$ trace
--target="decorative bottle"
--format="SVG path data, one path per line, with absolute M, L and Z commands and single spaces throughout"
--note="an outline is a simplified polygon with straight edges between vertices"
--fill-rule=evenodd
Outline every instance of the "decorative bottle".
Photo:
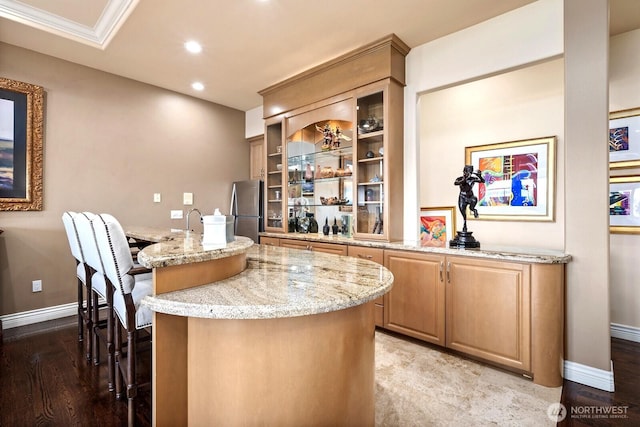
M 308 233 L 318 233 L 318 224 L 314 217 L 314 214 L 308 213 L 307 216 L 309 219 Z
M 338 234 L 339 227 L 338 227 L 336 218 L 334 216 L 334 222 L 332 228 L 332 232 L 334 235 Z
M 325 223 L 323 227 L 323 234 L 326 236 L 328 236 L 330 231 L 330 227 L 328 223 L 328 217 L 325 218 Z
M 307 182 L 311 182 L 313 179 L 313 174 L 310 163 L 307 163 L 304 177 Z

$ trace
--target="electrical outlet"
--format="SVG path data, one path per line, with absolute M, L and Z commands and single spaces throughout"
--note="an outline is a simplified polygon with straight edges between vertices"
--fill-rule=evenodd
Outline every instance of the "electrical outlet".
M 183 193 L 183 204 L 186 205 L 193 205 L 193 193 Z
M 183 219 L 183 211 L 181 210 L 172 210 L 171 209 L 170 214 L 171 219 Z
M 162 202 L 161 201 L 161 193 L 154 193 L 153 197 L 153 201 L 156 203 Z
M 32 292 L 41 292 L 42 290 L 42 280 L 36 280 L 32 281 Z

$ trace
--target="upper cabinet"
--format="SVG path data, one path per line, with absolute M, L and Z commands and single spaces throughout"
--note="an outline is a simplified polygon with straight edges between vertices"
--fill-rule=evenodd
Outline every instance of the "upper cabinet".
M 261 91 L 266 122 L 265 136 L 266 158 L 266 230 L 304 233 L 313 232 L 322 233 L 324 225 L 337 225 L 343 235 L 359 239 L 392 241 L 403 239 L 403 108 L 404 60 L 409 48 L 393 34 L 348 54 Z
M 363 239 L 398 240 L 402 237 L 403 193 L 403 118 L 402 114 L 403 86 L 390 79 L 385 80 L 356 91 L 357 134 L 354 145 L 355 168 L 354 219 L 354 237 Z
M 264 198 L 266 218 L 265 219 L 265 231 L 272 231 L 274 232 L 283 231 L 283 192 L 285 189 L 283 186 L 283 178 L 284 174 L 283 169 L 284 160 L 283 139 L 283 126 L 281 118 L 267 120 L 265 132 L 266 172 L 264 180 Z

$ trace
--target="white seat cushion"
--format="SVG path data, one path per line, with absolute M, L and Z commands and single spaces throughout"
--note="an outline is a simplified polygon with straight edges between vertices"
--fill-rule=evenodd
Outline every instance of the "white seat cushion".
M 140 304 L 141 301 L 145 296 L 153 294 L 153 284 L 151 278 L 144 280 L 139 280 L 137 275 L 132 293 L 131 293 L 136 311 L 135 315 L 136 329 L 141 329 L 152 325 L 152 311 L 148 308 Z M 123 325 L 129 330 L 130 326 L 126 324 L 126 312 L 124 299 L 121 293 L 115 290 L 114 295 L 114 309 Z
M 85 271 L 85 266 L 83 263 L 79 263 L 77 266 L 77 276 L 80 281 L 84 284 L 86 284 Z
M 92 275 L 92 291 L 94 292 L 104 299 L 106 299 L 106 282 L 103 274 L 97 272 Z

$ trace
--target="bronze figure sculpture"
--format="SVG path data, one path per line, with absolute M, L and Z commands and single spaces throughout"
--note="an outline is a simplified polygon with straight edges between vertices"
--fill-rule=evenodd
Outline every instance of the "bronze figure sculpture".
M 463 175 L 455 179 L 454 185 L 459 186 L 460 190 L 458 201 L 458 206 L 463 218 L 463 227 L 462 231 L 458 231 L 456 237 L 450 241 L 450 246 L 460 248 L 479 248 L 480 244 L 467 229 L 467 208 L 471 211 L 476 219 L 479 216 L 476 207 L 478 201 L 477 197 L 473 194 L 473 188 L 476 183 L 484 183 L 485 181 L 481 174 L 480 170 L 473 172 L 473 165 L 465 165 L 463 169 Z

